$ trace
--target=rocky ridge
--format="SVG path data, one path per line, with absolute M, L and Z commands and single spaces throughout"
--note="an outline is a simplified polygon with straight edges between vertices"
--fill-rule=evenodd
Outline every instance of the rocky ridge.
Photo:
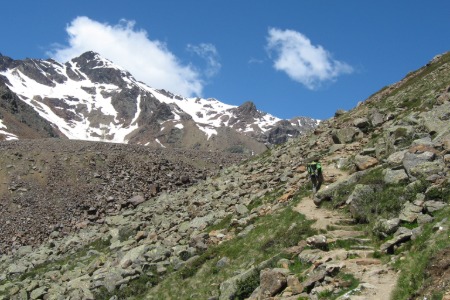
M 90 224 L 76 233 L 61 237 L 57 231 L 39 247 L 23 246 L 0 258 L 0 297 L 7 299 L 108 299 L 112 298 L 179 299 L 327 299 L 380 299 L 385 277 L 396 280 L 397 263 L 410 259 L 415 247 L 414 241 L 427 237 L 418 250 L 425 255 L 429 243 L 448 248 L 448 218 L 450 195 L 450 131 L 448 119 L 450 112 L 450 53 L 434 59 L 429 65 L 408 75 L 404 80 L 381 91 L 348 112 L 338 111 L 335 117 L 321 123 L 312 133 L 290 141 L 244 163 L 226 168 L 219 174 L 186 189 L 165 193 L 105 219 L 103 224 Z M 319 227 L 323 232 L 305 230 L 306 223 L 299 212 L 289 212 L 294 207 L 304 214 L 314 214 L 314 209 L 341 215 L 346 211 L 349 217 L 336 217 L 336 221 Z M 314 197 L 308 190 L 308 177 L 304 163 L 319 156 L 324 166 L 325 183 Z M 450 278 L 435 271 L 434 283 L 427 280 L 424 291 L 416 290 L 416 296 L 432 297 L 434 292 L 441 292 L 443 297 L 449 297 Z M 274 233 L 269 228 L 277 228 L 286 214 L 292 217 L 284 228 Z M 229 249 L 235 244 L 243 254 L 249 246 L 252 255 L 241 257 Z M 320 207 L 303 209 L 305 200 Z M 369 225 L 361 230 L 354 225 L 358 222 Z M 401 271 L 400 276 L 417 276 Z M 201 277 L 205 272 L 207 279 Z

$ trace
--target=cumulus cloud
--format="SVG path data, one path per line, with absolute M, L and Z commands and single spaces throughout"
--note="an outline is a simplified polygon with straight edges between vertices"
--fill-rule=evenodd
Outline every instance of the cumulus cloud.
M 219 57 L 217 49 L 213 44 L 202 43 L 198 45 L 193 45 L 189 44 L 187 47 L 188 51 L 197 55 L 205 61 L 206 63 L 205 75 L 208 77 L 212 77 L 218 73 L 221 69 L 221 65 L 219 61 Z
M 339 75 L 353 73 L 353 68 L 344 62 L 334 60 L 329 52 L 319 45 L 313 45 L 306 36 L 299 32 L 291 30 L 282 30 L 274 28 L 270 28 L 268 32 L 267 43 L 267 48 L 270 54 L 274 53 L 274 69 L 285 72 L 290 78 L 304 85 L 309 89 L 314 90 L 321 86 L 324 82 L 336 80 Z
M 66 28 L 68 35 L 68 45 L 55 45 L 48 55 L 61 62 L 65 62 L 87 51 L 94 51 L 129 71 L 136 79 L 144 82 L 151 87 L 165 89 L 184 96 L 200 96 L 205 83 L 200 72 L 191 65 L 183 65 L 177 57 L 169 51 L 166 44 L 157 40 L 151 40 L 145 30 L 135 29 L 135 21 L 121 20 L 116 26 L 98 22 L 87 17 L 81 16 L 73 20 Z M 203 54 L 207 57 L 218 57 L 215 47 L 211 45 L 204 47 Z M 211 59 L 212 72 L 221 66 L 218 61 Z

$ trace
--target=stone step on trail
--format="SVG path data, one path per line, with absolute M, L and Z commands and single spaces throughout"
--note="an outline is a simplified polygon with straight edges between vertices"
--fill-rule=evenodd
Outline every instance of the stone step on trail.
M 332 238 L 336 238 L 340 239 L 345 238 L 353 238 L 360 237 L 364 236 L 364 232 L 360 231 L 350 230 L 335 230 L 331 231 L 328 231 L 326 235 L 327 237 Z

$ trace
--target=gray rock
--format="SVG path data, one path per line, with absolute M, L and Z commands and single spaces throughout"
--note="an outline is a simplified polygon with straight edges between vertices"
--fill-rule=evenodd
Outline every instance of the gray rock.
M 279 268 L 274 269 L 265 269 L 260 272 L 260 294 L 262 298 L 266 298 L 271 297 L 277 294 L 286 288 L 287 284 L 287 276 L 290 271 L 285 269 Z
M 431 201 L 427 201 L 424 203 L 424 207 L 426 211 L 432 213 L 436 211 L 440 210 L 448 206 L 448 204 L 444 202 L 440 201 L 430 200 Z
M 405 227 L 399 227 L 395 233 L 394 232 L 394 237 L 396 237 L 402 235 L 408 234 L 412 234 L 412 230 Z
M 327 271 L 322 269 L 312 273 L 306 280 L 301 283 L 304 288 L 308 289 L 313 287 L 316 283 L 317 282 L 322 282 L 327 275 Z
M 406 152 L 407 152 L 407 150 L 403 150 L 401 151 L 395 152 L 388 156 L 387 161 L 388 164 L 392 166 L 397 166 L 402 165 L 403 160 Z
M 435 219 L 433 217 L 427 214 L 422 214 L 422 213 L 418 215 L 417 219 L 417 223 L 420 225 L 430 223 Z
M 121 282 L 123 279 L 119 270 L 115 269 L 109 269 L 107 273 L 105 274 L 104 278 L 103 285 L 109 292 L 113 292 L 116 288 L 120 286 Z
M 255 225 L 253 224 L 251 224 L 247 226 L 240 232 L 239 231 L 238 237 L 244 237 L 244 236 L 248 235 L 248 233 L 255 228 Z
M 33 290 L 30 294 L 30 299 L 35 300 L 33 299 L 38 299 L 44 296 L 47 292 L 48 288 L 44 286 L 38 288 Z
M 423 111 L 420 115 L 422 121 L 421 124 L 428 132 L 430 134 L 438 136 L 447 132 L 450 130 L 449 122 L 446 117 L 450 112 L 450 103 L 447 102 L 439 106 L 439 109 L 435 109 L 424 112 Z
M 191 247 L 188 248 L 180 251 L 179 250 L 176 254 L 181 260 L 186 261 L 190 258 L 196 255 L 197 254 L 197 250 L 195 248 Z
M 383 181 L 387 184 L 398 184 L 403 182 L 407 182 L 409 177 L 403 169 L 398 170 L 386 169 L 384 170 L 383 171 L 383 176 L 384 174 Z
M 424 227 L 420 226 L 418 227 L 417 227 L 411 230 L 412 234 L 411 239 L 414 240 L 418 238 L 422 233 L 423 232 L 423 228 Z
M 305 249 L 307 250 L 303 250 L 298 256 L 299 260 L 304 263 L 313 263 L 317 260 L 321 258 L 326 252 L 323 251 L 319 249 Z
M 359 154 L 363 156 L 367 156 L 367 155 L 369 156 L 376 155 L 376 148 L 364 148 Z
M 333 153 L 342 149 L 345 148 L 345 144 L 334 144 L 330 146 L 328 151 L 330 152 L 328 153 Z
M 67 284 L 68 289 L 74 289 L 85 290 L 89 290 L 91 286 L 90 281 L 91 280 L 90 276 L 86 274 L 77 278 L 75 278 L 69 281 Z
M 105 218 L 106 223 L 107 225 L 120 226 L 128 224 L 131 221 L 128 219 L 121 215 L 116 215 L 118 216 L 109 216 Z
M 13 275 L 21 274 L 26 272 L 28 268 L 20 262 L 16 264 L 15 263 L 10 265 L 8 268 L 8 274 Z
M 335 182 L 329 185 L 328 186 L 327 188 L 323 188 L 318 191 L 315 195 L 317 199 L 317 201 L 316 205 L 318 205 L 323 201 L 332 199 L 337 191 L 345 186 L 349 185 L 354 184 L 359 181 L 360 178 L 365 175 L 367 171 L 359 171 L 361 172 L 356 172 L 351 175 L 345 179 L 340 181 Z
M 349 206 L 350 212 L 355 219 L 360 220 L 367 220 L 367 215 L 369 212 L 365 209 L 364 209 L 368 200 L 373 198 L 372 196 L 375 192 L 374 186 L 368 185 L 357 184 L 352 192 L 346 201 Z
M 447 166 L 448 165 L 450 164 L 450 154 L 445 154 L 444 157 L 444 162 Z
M 29 246 L 22 246 L 18 249 L 16 254 L 20 257 L 30 253 L 32 252 L 32 246 L 28 245 Z
M 363 134 L 360 129 L 359 129 L 355 127 L 348 127 L 336 130 L 332 133 L 332 138 L 335 144 L 346 144 L 351 143 L 363 137 Z
M 343 109 L 339 109 L 335 112 L 334 116 L 337 118 L 347 113 L 347 111 Z
M 418 217 L 418 216 L 422 211 L 423 207 L 415 205 L 414 204 L 410 202 L 405 202 L 398 218 L 402 221 L 411 223 L 415 221 Z
M 411 169 L 425 162 L 429 162 L 434 160 L 436 155 L 432 152 L 427 151 L 419 154 L 412 153 L 410 152 L 406 152 L 403 159 L 403 166 L 407 173 L 411 176 Z
M 216 267 L 218 268 L 222 268 L 229 264 L 230 260 L 228 257 L 224 257 L 222 258 L 216 263 Z
M 366 130 L 369 125 L 369 121 L 368 119 L 364 117 L 365 118 L 357 118 L 353 120 L 353 125 L 363 130 Z
M 288 275 L 287 278 L 287 285 L 290 290 L 293 293 L 291 294 L 297 295 L 303 292 L 304 288 L 302 284 L 300 282 L 297 276 L 293 275 Z
M 155 263 L 162 261 L 166 259 L 171 256 L 171 252 L 170 250 L 166 248 L 161 246 L 157 246 L 149 251 L 144 255 L 147 259 L 149 261 L 151 261 Z
M 444 165 L 441 161 L 437 161 L 427 162 L 423 162 L 414 166 L 409 169 L 410 175 L 414 176 L 415 177 L 426 177 L 437 174 L 443 171 L 445 166 Z
M 375 234 L 381 237 L 385 237 L 389 235 L 394 233 L 398 228 L 400 224 L 400 219 L 398 218 L 394 218 L 389 220 L 385 219 L 379 219 L 376 223 L 373 230 Z
M 422 145 L 422 146 L 426 146 L 430 148 L 432 148 L 434 147 L 430 136 L 428 135 L 424 137 L 419 139 L 414 140 L 411 144 L 411 147 Z
M 144 245 L 139 246 L 132 249 L 127 252 L 123 257 L 120 262 L 120 265 L 123 265 L 128 259 L 130 262 L 134 262 L 135 261 L 141 256 L 148 251 L 149 246 L 144 244 Z
M 369 114 L 370 121 L 373 127 L 377 127 L 383 123 L 384 121 L 384 115 L 379 112 L 380 111 L 373 109 Z
M 235 206 L 236 212 L 238 215 L 243 216 L 247 215 L 249 211 L 247 207 L 245 205 L 241 204 L 236 204 Z
M 135 207 L 144 202 L 145 202 L 145 198 L 141 195 L 137 195 L 127 200 L 127 202 Z
M 308 237 L 306 240 L 308 246 L 315 248 L 322 249 L 326 249 L 328 245 L 326 236 L 322 235 L 313 235 L 315 236 Z
M 378 160 L 376 158 L 369 156 L 360 155 L 356 155 L 355 158 L 355 164 L 356 166 L 359 171 L 368 169 L 373 167 L 377 165 L 378 164 Z
M 389 127 L 386 131 L 386 138 L 390 149 L 394 149 L 394 151 L 396 150 L 398 146 L 405 142 L 405 140 L 409 140 L 414 132 L 415 130 L 413 126 L 410 126 L 404 125 L 402 126 L 395 126 Z
M 380 246 L 380 251 L 382 252 L 393 253 L 394 247 L 399 245 L 410 240 L 412 236 L 412 231 L 410 231 L 407 233 L 399 235 L 388 241 Z
M 212 224 L 215 219 L 215 217 L 213 213 L 209 213 L 208 215 L 201 217 L 197 217 L 193 219 L 190 223 L 190 227 L 193 228 L 199 229 L 203 229 L 210 224 Z

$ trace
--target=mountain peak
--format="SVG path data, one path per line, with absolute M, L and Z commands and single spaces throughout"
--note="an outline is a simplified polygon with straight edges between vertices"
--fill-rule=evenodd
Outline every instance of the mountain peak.
M 239 106 L 225 104 L 216 99 L 186 98 L 172 93 L 164 89 L 155 89 L 137 81 L 129 72 L 93 51 L 87 51 L 62 65 L 51 59 L 45 60 L 13 60 L 6 57 L 0 57 L 0 80 L 8 83 L 11 91 L 17 94 L 19 98 L 35 109 L 41 117 L 55 126 L 63 136 L 72 139 L 116 142 L 121 143 L 134 143 L 164 147 L 190 148 L 214 150 L 239 149 L 249 153 L 258 153 L 265 150 L 267 139 L 266 132 L 275 127 L 280 119 L 258 110 L 253 102 L 248 101 Z M 303 129 L 296 127 L 292 136 L 297 136 Z M 220 138 L 210 138 L 214 135 Z

